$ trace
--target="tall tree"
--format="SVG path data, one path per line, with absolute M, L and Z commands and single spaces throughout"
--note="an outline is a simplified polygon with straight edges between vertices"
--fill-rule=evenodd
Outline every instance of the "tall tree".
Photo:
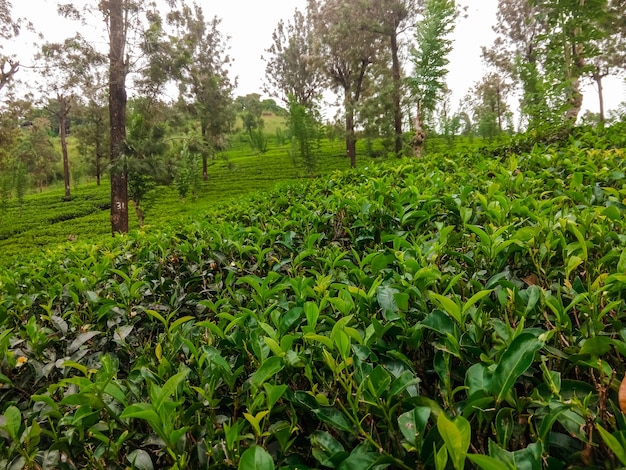
M 346 137 L 346 153 L 352 167 L 356 167 L 356 147 L 355 118 L 358 104 L 362 95 L 366 72 L 380 48 L 380 36 L 363 27 L 368 6 L 373 0 L 327 0 L 321 4 L 318 0 L 309 0 L 309 13 L 313 21 L 315 36 L 318 40 L 316 52 L 334 89 L 343 93 L 343 101 Z
M 472 92 L 471 101 L 474 120 L 477 126 L 477 130 L 480 135 L 485 138 L 493 138 L 500 134 L 504 131 L 504 125 L 506 121 L 510 120 L 511 114 L 508 108 L 507 100 L 510 90 L 510 85 L 497 73 L 487 73 L 480 82 L 476 83 Z
M 97 1 L 93 0 L 78 8 L 75 3 L 62 3 L 58 8 L 61 15 L 76 19 L 84 19 L 88 13 L 100 12 L 107 27 L 108 58 L 109 126 L 111 201 L 110 217 L 112 234 L 128 232 L 128 190 L 126 156 L 126 134 L 127 78 L 133 64 L 131 60 L 131 39 L 133 30 L 139 36 L 143 36 L 145 24 L 141 15 L 156 10 L 155 1 L 125 0 L 111 0 Z M 165 0 L 171 8 L 176 0 Z
M 266 50 L 267 54 L 264 58 L 266 65 L 265 83 L 264 88 L 266 92 L 281 99 L 286 104 L 291 104 L 290 96 L 298 104 L 307 107 L 311 107 L 321 94 L 325 83 L 325 78 L 315 53 L 315 40 L 313 26 L 310 15 L 303 13 L 296 9 L 292 20 L 285 23 L 281 19 L 272 35 L 272 45 Z
M 12 18 L 11 11 L 12 6 L 9 0 L 3 0 L 0 4 L 0 39 L 7 40 L 17 35 L 20 29 L 20 23 Z M 0 90 L 10 83 L 19 69 L 19 63 L 14 55 L 4 55 L 3 46 L 0 42 Z
M 403 146 L 402 111 L 402 88 L 403 82 L 400 53 L 401 49 L 401 33 L 406 30 L 411 20 L 414 19 L 423 5 L 424 0 L 386 0 L 388 1 L 369 2 L 364 27 L 373 32 L 382 35 L 388 41 L 391 75 L 391 105 L 393 117 L 394 139 L 394 145 L 396 156 L 401 155 Z
M 531 0 L 531 4 L 537 5 L 544 10 L 550 30 L 550 34 L 546 36 L 546 46 L 545 63 L 546 71 L 553 79 L 553 86 L 561 89 L 564 103 L 563 116 L 565 122 L 574 123 L 582 107 L 583 99 L 581 80 L 589 67 L 589 62 L 600 53 L 594 45 L 594 41 L 600 40 L 605 36 L 601 26 L 608 12 L 607 0 Z
M 455 0 L 426 0 L 422 19 L 416 25 L 415 39 L 417 44 L 411 55 L 414 71 L 413 76 L 408 80 L 417 103 L 417 109 L 414 122 L 415 128 L 415 135 L 413 140 L 414 154 L 417 157 L 421 156 L 422 148 L 426 132 L 424 126 L 425 117 L 433 111 L 446 89 L 447 66 L 449 62 L 448 55 L 452 49 L 452 41 L 449 37 L 453 31 L 457 14 Z
M 69 198 L 71 194 L 69 161 L 67 139 L 70 111 L 84 88 L 88 87 L 91 77 L 89 70 L 92 66 L 97 66 L 104 61 L 103 57 L 94 50 L 79 34 L 66 40 L 62 43 L 45 43 L 42 47 L 38 59 L 43 63 L 40 69 L 41 81 L 40 87 L 43 94 L 47 96 L 51 93 L 53 99 L 49 98 L 46 108 L 58 121 L 63 163 L 65 197 Z
M 548 32 L 545 12 L 543 8 L 532 3 L 528 0 L 499 0 L 494 31 L 497 35 L 495 42 L 490 48 L 483 48 L 483 58 L 498 71 L 500 75 L 520 84 L 522 90 L 521 107 L 520 111 L 527 122 L 529 128 L 537 127 L 550 120 L 552 109 L 548 104 L 548 100 L 545 90 L 551 88 L 544 84 L 543 62 L 541 57 L 542 43 Z
M 224 36 L 219 28 L 221 20 L 215 16 L 207 22 L 201 7 L 194 3 L 192 7 L 186 5 L 169 15 L 169 21 L 175 26 L 177 34 L 172 39 L 173 61 L 169 65 L 172 72 L 171 76 L 178 82 L 181 102 L 189 104 L 188 109 L 199 121 L 201 134 L 205 145 L 202 155 L 203 179 L 208 180 L 208 158 L 224 147 L 226 134 L 232 129 L 235 117 L 232 96 L 234 85 L 229 76 L 229 72 L 231 60 L 227 52 L 228 37 Z M 168 62 L 163 58 L 161 62 Z
M 613 75 L 617 75 L 626 71 L 626 0 L 610 0 L 607 5 L 607 14 L 599 19 L 598 25 L 603 33 L 602 37 L 596 40 L 594 45 L 599 53 L 591 59 L 590 68 L 590 75 L 596 86 L 598 94 L 600 123 L 604 123 L 605 119 L 604 91 L 603 84 L 604 78 Z
M 110 0 L 99 5 L 108 23 L 109 39 L 109 103 L 111 184 L 111 205 L 110 214 L 112 234 L 129 232 L 128 209 L 128 194 L 127 169 L 124 160 L 126 141 L 126 107 L 127 103 L 126 80 L 129 64 L 126 54 L 127 36 L 129 29 L 129 2 L 125 0 Z

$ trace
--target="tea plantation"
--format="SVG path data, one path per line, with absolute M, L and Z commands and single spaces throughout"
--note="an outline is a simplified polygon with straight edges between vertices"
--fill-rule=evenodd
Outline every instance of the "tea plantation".
M 73 243 L 20 266 L 0 269 L 0 468 L 184 469 L 464 469 L 614 468 L 626 465 L 626 418 L 618 406 L 618 389 L 626 369 L 626 125 L 603 132 L 581 131 L 564 142 L 534 145 L 528 136 L 503 147 L 384 163 L 276 188 L 183 223 L 90 244 Z

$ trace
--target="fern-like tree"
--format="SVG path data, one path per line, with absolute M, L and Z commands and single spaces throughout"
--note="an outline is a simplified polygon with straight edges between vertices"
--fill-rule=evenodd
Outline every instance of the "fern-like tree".
M 425 0 L 423 18 L 417 23 L 415 34 L 416 46 L 411 53 L 411 58 L 414 69 L 413 75 L 408 79 L 417 107 L 416 115 L 414 120 L 415 134 L 413 141 L 414 155 L 417 157 L 421 156 L 423 144 L 426 134 L 424 123 L 427 116 L 434 111 L 438 102 L 446 91 L 446 79 L 449 61 L 448 56 L 452 49 L 452 40 L 450 36 L 454 30 L 457 13 L 456 5 L 454 0 Z

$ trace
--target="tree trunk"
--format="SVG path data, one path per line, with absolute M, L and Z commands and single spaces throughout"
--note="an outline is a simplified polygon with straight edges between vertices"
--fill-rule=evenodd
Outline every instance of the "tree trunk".
M 570 90 L 567 100 L 569 106 L 565 116 L 566 120 L 575 123 L 582 107 L 583 99 L 583 95 L 581 89 L 580 78 L 585 66 L 584 46 L 581 42 L 582 31 L 580 27 L 576 27 L 571 36 L 572 45 L 571 50 L 572 57 L 569 66 L 570 70 L 569 74 Z M 579 6 L 582 8 L 585 4 L 585 0 L 579 0 Z
M 59 131 L 63 162 L 64 181 L 65 193 L 65 198 L 70 200 L 71 196 L 70 177 L 69 162 L 67 142 L 67 134 L 66 130 L 67 122 L 67 118 L 69 111 L 69 107 L 64 98 L 58 97 L 60 107 L 59 118 Z
M 119 233 L 127 233 L 129 229 L 128 216 L 128 193 L 126 165 L 122 161 L 125 153 L 126 129 L 126 109 L 127 97 L 125 85 L 127 71 L 124 57 L 125 41 L 124 4 L 123 0 L 109 0 L 110 40 L 110 72 L 109 97 L 110 131 L 111 187 L 111 226 L 112 234 Z
M 594 73 L 593 77 L 596 82 L 598 90 L 599 104 L 599 120 L 601 125 L 604 125 L 605 121 L 604 97 L 603 94 L 603 78 L 604 76 L 599 70 Z
M 135 212 L 138 219 L 139 226 L 143 228 L 145 221 L 145 217 L 143 212 L 139 204 L 133 200 L 132 202 L 134 206 Z
M 403 142 L 402 120 L 401 99 L 401 71 L 399 57 L 399 49 L 397 40 L 397 36 L 394 32 L 391 36 L 392 65 L 393 87 L 393 111 L 394 119 L 395 141 L 395 151 L 396 157 L 402 156 Z
M 414 121 L 415 133 L 413 138 L 413 142 L 414 157 L 418 158 L 422 157 L 423 145 L 426 135 L 426 133 L 423 124 L 423 118 L 421 114 L 421 106 L 418 105 L 418 109 Z
M 354 121 L 355 117 L 354 105 L 352 102 L 349 89 L 345 89 L 344 103 L 345 109 L 346 151 L 346 155 L 350 160 L 350 164 L 352 168 L 356 167 L 356 144 L 355 125 Z

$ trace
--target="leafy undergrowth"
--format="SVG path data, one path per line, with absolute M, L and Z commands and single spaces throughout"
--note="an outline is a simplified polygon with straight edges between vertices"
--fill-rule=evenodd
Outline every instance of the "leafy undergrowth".
M 476 153 L 364 168 L 290 186 L 226 207 L 196 222 L 131 235 L 92 246 L 77 244 L 21 267 L 0 271 L 1 448 L 0 465 L 4 468 L 200 468 L 281 469 L 550 468 L 608 468 L 626 464 L 626 420 L 617 405 L 617 390 L 625 371 L 626 339 L 626 154 L 622 148 L 589 149 L 575 142 L 563 148 L 536 146 L 532 152 L 495 159 Z

